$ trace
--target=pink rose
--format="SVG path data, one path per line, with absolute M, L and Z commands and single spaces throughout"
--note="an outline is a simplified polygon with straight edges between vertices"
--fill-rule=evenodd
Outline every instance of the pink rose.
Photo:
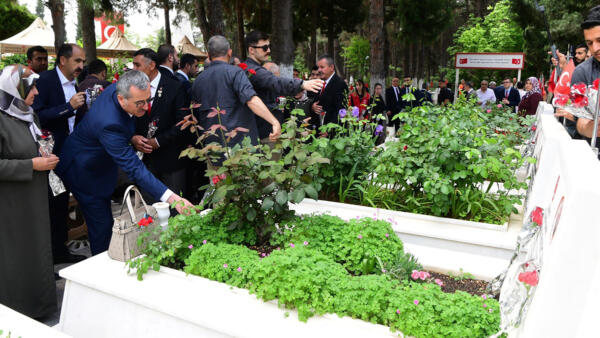
M 411 278 L 414 280 L 420 279 L 419 278 L 420 274 L 419 271 L 415 270 L 413 270 L 411 274 Z

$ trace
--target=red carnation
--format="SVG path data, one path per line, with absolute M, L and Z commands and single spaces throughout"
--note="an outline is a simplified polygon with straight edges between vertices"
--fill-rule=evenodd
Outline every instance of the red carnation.
M 572 89 L 574 93 L 580 95 L 584 95 L 586 91 L 587 86 L 583 83 L 581 82 L 572 86 Z
M 561 106 L 563 106 L 567 104 L 569 100 L 569 97 L 565 95 L 557 95 L 557 96 L 554 101 L 555 104 Z
M 212 176 L 212 181 L 214 185 L 215 185 L 221 181 L 220 177 L 218 175 L 213 177 Z
M 587 106 L 589 102 L 587 97 L 582 95 L 577 95 L 574 100 L 573 103 L 574 106 L 579 108 Z
M 249 69 L 248 72 L 253 75 L 256 75 L 256 71 L 253 69 Z
M 535 125 L 531 127 L 531 129 L 532 131 L 536 131 L 537 127 Z
M 543 209 L 539 207 L 536 207 L 534 211 L 532 211 L 531 215 L 531 219 L 536 225 L 541 226 L 542 226 L 543 220 Z
M 247 65 L 246 63 L 241 63 L 238 65 L 241 69 L 246 70 L 248 66 Z
M 600 81 L 600 79 L 596 79 L 593 83 L 593 89 L 598 90 Z
M 537 286 L 539 279 L 537 273 L 537 271 L 533 270 L 535 271 L 531 271 L 520 273 L 518 277 L 518 280 L 531 286 Z

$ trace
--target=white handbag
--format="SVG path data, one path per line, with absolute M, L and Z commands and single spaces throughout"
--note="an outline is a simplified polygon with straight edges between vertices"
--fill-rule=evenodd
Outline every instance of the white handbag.
M 148 236 L 145 240 L 143 245 L 139 246 L 137 242 L 140 235 L 145 232 L 152 232 L 159 224 L 157 213 L 154 207 L 147 205 L 138 189 L 134 185 L 130 185 L 125 191 L 120 215 L 114 218 L 114 222 L 112 230 L 112 235 L 108 251 L 108 255 L 113 259 L 125 262 L 139 255 L 142 249 L 145 245 L 154 236 Z M 153 221 L 147 225 L 141 227 L 138 223 L 141 219 L 150 216 Z M 130 192 L 133 192 L 135 196 L 135 202 L 132 206 Z M 127 212 L 123 213 L 123 205 L 127 205 Z

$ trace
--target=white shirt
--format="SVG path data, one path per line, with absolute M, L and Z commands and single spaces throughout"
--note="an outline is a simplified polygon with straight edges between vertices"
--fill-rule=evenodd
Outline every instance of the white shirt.
M 151 90 L 151 98 L 153 99 L 152 103 L 154 101 L 160 80 L 161 76 L 160 70 L 154 79 L 150 82 Z
M 328 84 L 332 78 L 335 74 L 335 71 L 325 82 L 325 84 L 323 88 L 325 88 Z
M 179 70 L 176 72 L 184 76 L 185 79 L 189 81 L 189 78 L 187 74 L 180 70 Z
M 61 83 L 65 98 L 65 101 L 68 103 L 72 97 L 76 94 L 75 79 L 70 81 L 64 76 L 59 67 L 56 67 L 60 83 Z M 68 118 L 69 133 L 73 132 L 76 116 L 73 116 Z M 74 110 L 74 114 L 76 114 L 78 110 Z
M 480 89 L 476 91 L 476 92 L 478 99 L 481 103 L 482 108 L 485 108 L 487 104 L 488 105 L 495 103 L 496 99 L 496 97 L 493 90 L 492 90 L 488 88 L 484 93 L 481 89 Z

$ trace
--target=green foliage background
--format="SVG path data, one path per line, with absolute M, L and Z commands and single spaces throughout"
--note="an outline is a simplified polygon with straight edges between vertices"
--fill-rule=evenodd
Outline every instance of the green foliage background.
M 30 25 L 36 17 L 27 10 L 25 6 L 20 5 L 15 1 L 2 0 L 0 3 L 0 40 L 3 40 L 12 36 L 18 33 Z

